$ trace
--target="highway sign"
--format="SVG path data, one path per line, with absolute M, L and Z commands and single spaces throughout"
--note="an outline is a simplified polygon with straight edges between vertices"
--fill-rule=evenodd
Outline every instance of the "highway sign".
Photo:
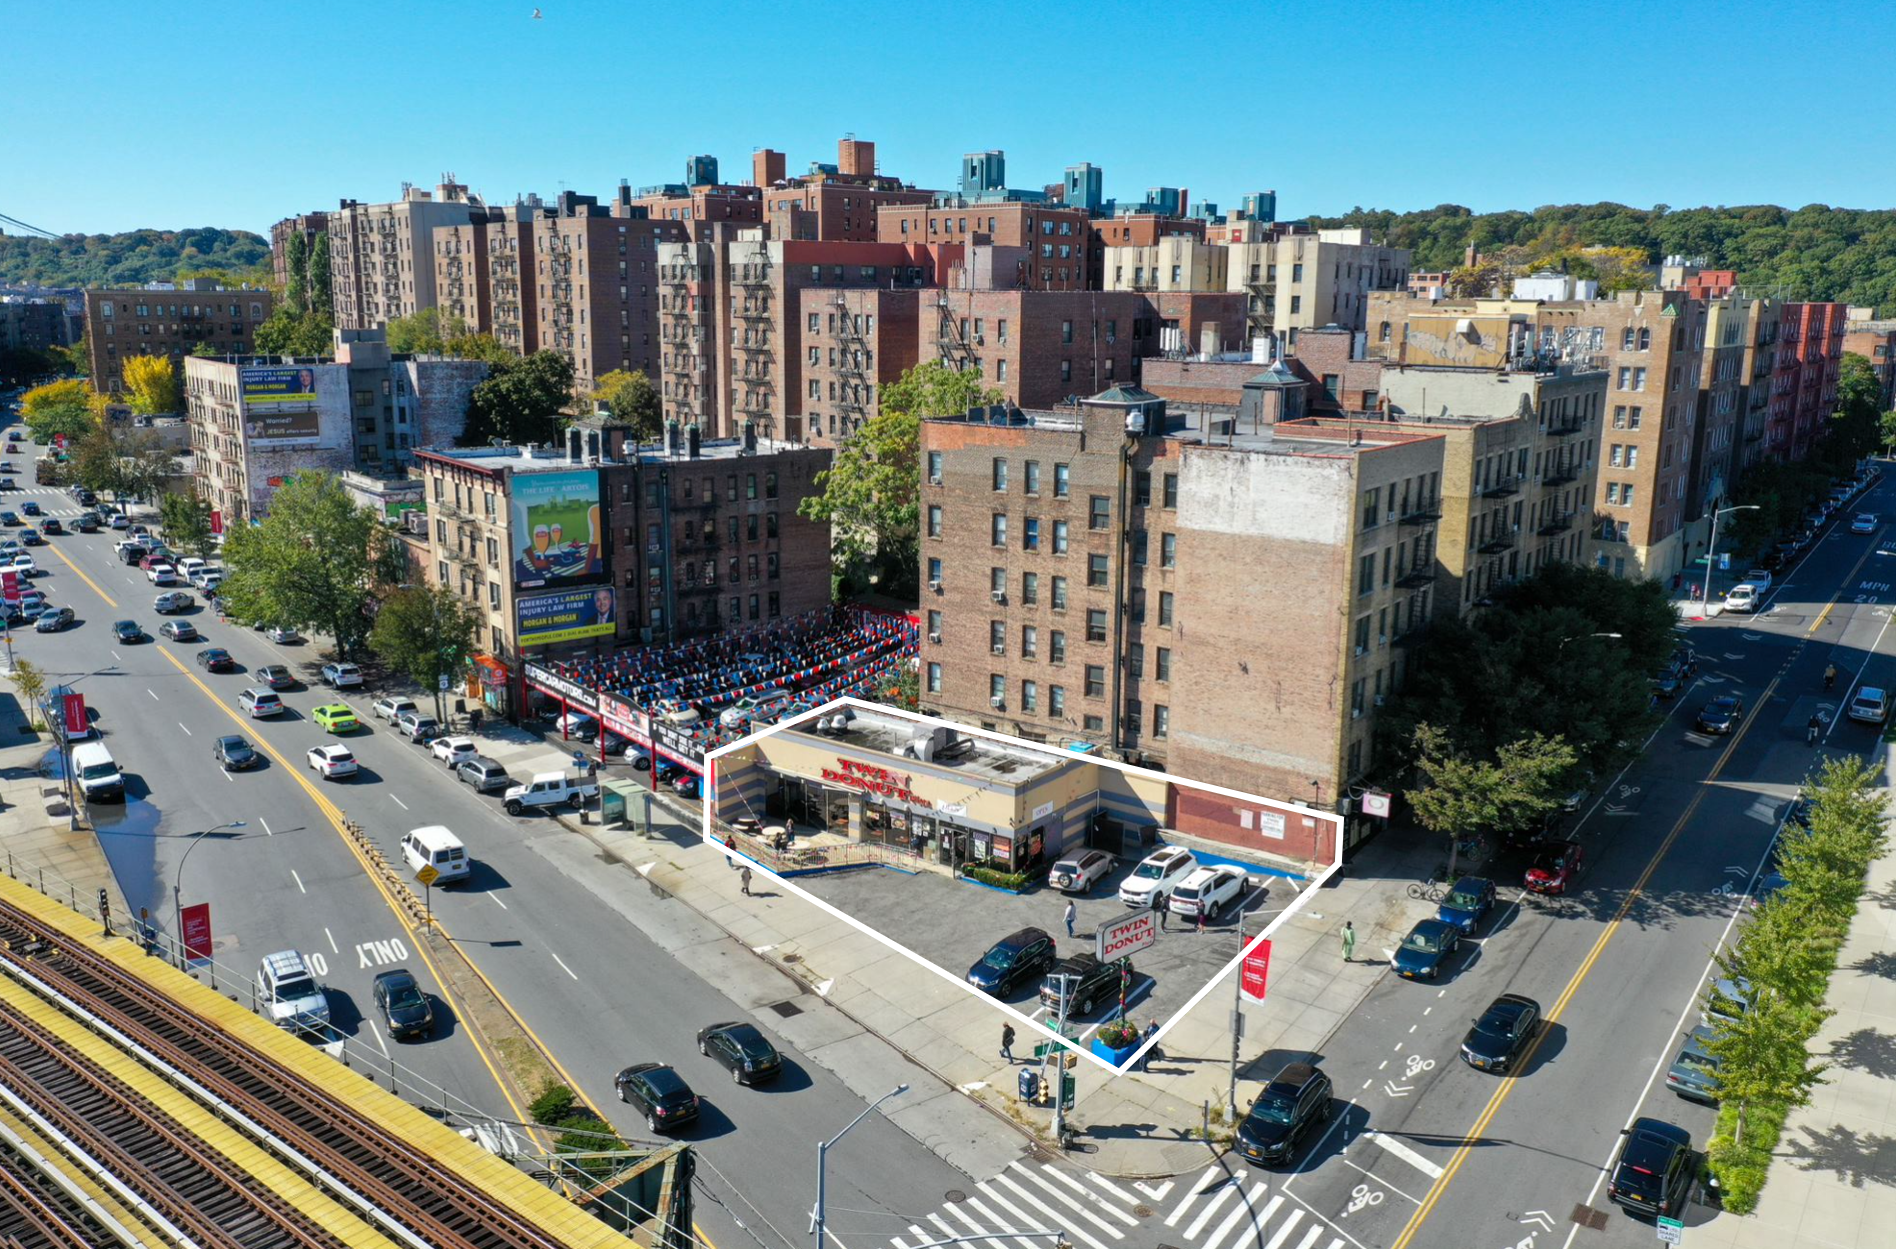
M 416 872 L 416 879 L 425 886 L 431 886 L 439 878 L 439 871 L 431 864 L 425 864 Z
M 1656 1220 L 1657 1239 L 1661 1242 L 1674 1245 L 1681 1244 L 1683 1239 L 1683 1224 L 1680 1220 L 1668 1218 L 1661 1216 Z

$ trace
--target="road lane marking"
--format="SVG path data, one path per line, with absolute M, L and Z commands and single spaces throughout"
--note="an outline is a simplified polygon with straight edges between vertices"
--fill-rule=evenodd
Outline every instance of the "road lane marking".
M 992 1182 L 1012 1190 L 1017 1199 L 1040 1211 L 1049 1222 L 1042 1225 L 1063 1228 L 1070 1240 L 1084 1243 L 1096 1249 L 1109 1249 L 1108 1245 L 1073 1223 L 1071 1217 L 1050 1206 L 1012 1177 L 1008 1171 L 995 1176 Z M 1082 1211 L 1082 1215 L 1097 1224 L 1115 1239 L 1122 1239 L 1120 1233 L 1095 1217 Z M 1031 1181 L 1035 1178 L 1023 1168 L 1019 1174 Z M 1067 1200 L 1062 1195 L 1049 1191 L 1051 1195 Z M 1010 1172 L 1018 1168 L 1016 1164 L 1010 1168 Z
M 559 966 L 572 978 L 577 981 L 579 978 L 564 962 L 555 952 L 549 951 L 550 955 Z
M 1104 1233 L 1118 1239 L 1123 1238 L 1123 1233 L 1090 1211 L 1072 1197 L 1061 1191 L 1044 1177 L 1049 1167 L 1029 1168 L 1017 1163 L 1009 1168 L 1042 1190 L 1052 1199 L 1072 1209 L 1076 1215 L 1094 1224 Z M 1059 1222 L 1071 1230 L 1070 1216 L 1066 1216 Z M 1128 1223 L 1136 1226 L 1136 1220 L 1127 1219 Z M 1090 1200 L 1097 1200 L 1082 1192 Z
M 1363 1133 L 1360 1139 L 1373 1142 L 1394 1156 L 1408 1163 L 1434 1180 L 1442 1175 L 1444 1168 L 1428 1159 L 1408 1145 L 1393 1137 L 1372 1129 Z
M 1041 1220 L 1022 1211 L 992 1186 L 1005 1176 L 997 1176 L 994 1181 L 979 1186 L 979 1190 L 990 1201 L 1012 1216 L 1018 1229 L 1026 1229 L 1041 1226 Z M 1037 1249 L 1041 1249 L 1041 1242 L 1021 1242 L 1033 1245 Z M 1096 1245 L 1096 1249 L 1105 1249 L 1105 1247 Z M 1056 1226 L 1061 1221 L 1055 1219 Z
M 163 701 L 151 689 L 147 688 L 146 693 L 156 701 Z
M 339 953 L 339 949 L 331 931 L 327 926 L 324 927 L 325 934 L 332 948 L 332 953 Z
M 272 831 L 269 827 L 266 820 L 259 816 L 259 823 L 264 829 L 267 835 L 273 835 Z
M 193 735 L 189 729 L 182 722 L 178 722 L 179 727 L 189 736 Z
M 1292 1209 L 1286 1221 L 1276 1234 L 1266 1245 L 1264 1249 L 1279 1249 L 1288 1238 L 1298 1223 L 1303 1217 L 1303 1211 Z M 1282 1199 L 1274 1198 L 1274 1203 Z
M 405 811 L 409 809 L 407 806 L 398 796 L 391 794 L 390 798 L 405 810 Z
M 1066 1185 L 1081 1195 L 1082 1200 L 1097 1201 L 1098 1197 L 1078 1181 L 1056 1167 L 1046 1165 L 1041 1169 L 1050 1177 Z M 1109 1203 L 1099 1207 L 1131 1226 L 1137 1226 L 1139 1220 L 1116 1206 Z M 1136 1199 L 1120 1190 L 1120 1195 L 1137 1204 Z
M 1186 1230 L 1184 1234 L 1187 1240 L 1196 1238 L 1198 1234 L 1210 1221 L 1238 1187 L 1238 1182 L 1234 1179 L 1219 1189 L 1211 1201 Z
M 490 892 L 486 895 L 503 909 L 511 909 L 494 893 Z
M 1238 1244 L 1255 1243 L 1286 1199 L 1281 1195 L 1273 1195 L 1261 1212 L 1252 1206 L 1248 1199 L 1241 1202 L 1213 1232 L 1201 1249 L 1217 1249 L 1246 1215 L 1250 1215 L 1248 1235 L 1239 1239 Z M 1262 1196 L 1267 1190 L 1267 1185 L 1260 1181 L 1253 1186 L 1252 1196 Z M 1293 1210 L 1286 1231 L 1300 1219 L 1302 1212 Z
M 1663 860 L 1713 788 L 1714 783 L 1758 718 L 1747 718 L 1729 738 L 1726 747 L 1697 789 L 1696 795 L 1660 844 L 1557 1000 L 1543 1018 L 1549 1023 L 1557 1022 L 1634 906 L 1645 896 L 1645 889 Z M 1515 1081 L 1506 1081 L 1491 1096 L 1484 1109 L 1398 1237 L 1391 1244 L 1388 1249 L 1406 1249 L 1513 1090 Z M 1530 1044 L 1522 1059 L 1523 1070 L 1529 1066 L 1548 1032 L 1544 1029 Z M 1758 707 L 1766 706 L 1782 680 L 1775 676 L 1753 704 Z
M 301 879 L 299 874 L 292 867 L 291 873 L 300 891 L 306 894 L 308 892 Z
M 109 653 L 111 653 L 115 661 L 122 663 L 123 661 L 121 656 L 116 651 L 109 648 Z
M 89 576 L 61 552 L 57 547 L 53 547 L 52 551 L 77 576 L 106 602 L 108 606 L 116 610 L 118 606 L 117 601 L 109 595 Z

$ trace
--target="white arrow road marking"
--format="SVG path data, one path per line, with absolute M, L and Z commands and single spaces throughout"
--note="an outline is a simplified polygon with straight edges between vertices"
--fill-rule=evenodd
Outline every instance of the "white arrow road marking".
M 957 1086 L 957 1091 L 964 1093 L 964 1094 L 971 1093 L 988 1086 L 987 1082 L 983 1081 L 977 1081 Z
M 1525 1225 L 1538 1225 L 1544 1230 L 1553 1231 L 1553 1221 L 1550 1215 L 1544 1211 L 1529 1211 L 1517 1221 Z
M 639 865 L 634 869 L 641 874 L 648 876 L 656 866 L 656 862 L 654 861 Z
M 1393 1097 L 1401 1097 L 1409 1095 L 1413 1091 L 1414 1085 L 1399 1085 L 1392 1081 L 1386 1081 L 1384 1087 L 1386 1093 Z
M 1724 870 L 1726 874 L 1742 878 L 1748 878 L 1751 870 L 1739 865 L 1727 865 Z
M 1161 1202 L 1175 1185 L 1175 1181 L 1168 1181 L 1156 1189 L 1143 1183 L 1135 1182 L 1132 1186 L 1153 1202 Z M 1096 1182 L 1105 1183 L 1103 1179 L 1095 1174 L 1088 1173 Z
M 1428 1159 L 1404 1143 L 1382 1133 L 1373 1130 L 1363 1133 L 1363 1139 L 1372 1141 L 1394 1156 L 1406 1161 L 1426 1175 L 1432 1180 L 1439 1179 L 1443 1172 L 1443 1168 Z
M 1614 816 L 1634 814 L 1633 809 L 1628 806 L 1619 804 L 1606 804 L 1603 808 L 1606 814 Z
M 1703 675 L 1698 678 L 1699 684 L 1710 686 L 1725 683 L 1726 678 L 1710 675 Z

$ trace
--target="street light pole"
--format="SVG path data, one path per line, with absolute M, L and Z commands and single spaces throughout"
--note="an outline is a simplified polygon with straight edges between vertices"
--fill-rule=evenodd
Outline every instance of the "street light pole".
M 1707 616 L 1709 609 L 1709 592 L 1712 575 L 1716 565 L 1716 543 L 1719 520 L 1723 515 L 1742 510 L 1759 510 L 1759 505 L 1737 505 L 1714 511 L 1709 541 L 1706 572 L 1702 587 L 1700 617 Z
M 71 747 L 71 731 L 62 724 L 57 732 L 60 746 L 62 782 L 66 790 L 70 831 L 77 831 L 77 806 L 81 790 L 72 774 Z M 92 672 L 80 674 L 61 673 L 45 675 L 71 678 L 70 682 L 59 688 L 73 689 L 87 677 L 117 671 L 117 665 L 109 665 Z M 11 667 L 10 625 L 8 631 L 8 658 Z M 53 729 L 51 708 L 48 708 L 48 728 Z M 63 717 L 63 705 L 59 712 Z
M 819 1142 L 818 1171 L 818 1183 L 816 1205 L 812 1215 L 812 1229 L 815 1235 L 816 1249 L 824 1249 L 827 1242 L 825 1217 L 826 1203 L 826 1156 L 829 1149 L 837 1144 L 847 1133 L 884 1103 L 908 1091 L 910 1085 L 903 1083 L 873 1102 L 832 1138 L 825 1142 Z
M 1243 1018 L 1241 1009 L 1242 1003 L 1243 968 L 1242 961 L 1234 978 L 1234 998 L 1231 1022 L 1233 1038 L 1230 1063 L 1228 1097 L 1228 1111 L 1234 1126 L 1237 1119 L 1238 1111 L 1236 1095 L 1237 1070 L 1239 1065 Z M 1236 925 L 1240 955 L 1245 952 L 1244 925 L 1244 913 L 1240 909 Z
M 190 854 L 203 839 L 210 834 L 227 829 L 238 829 L 246 826 L 246 822 L 240 820 L 221 824 L 212 828 L 189 834 L 190 843 L 180 860 L 174 876 L 174 936 L 178 949 L 178 966 L 182 971 L 187 965 L 186 948 L 181 923 L 181 887 L 183 871 Z

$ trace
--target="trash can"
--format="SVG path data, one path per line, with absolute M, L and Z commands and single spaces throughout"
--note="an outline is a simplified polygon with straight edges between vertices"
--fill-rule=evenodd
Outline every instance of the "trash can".
M 1034 1104 L 1038 1103 L 1040 1090 L 1040 1076 L 1037 1069 L 1029 1067 L 1021 1070 L 1018 1074 L 1018 1096 L 1023 1102 Z

